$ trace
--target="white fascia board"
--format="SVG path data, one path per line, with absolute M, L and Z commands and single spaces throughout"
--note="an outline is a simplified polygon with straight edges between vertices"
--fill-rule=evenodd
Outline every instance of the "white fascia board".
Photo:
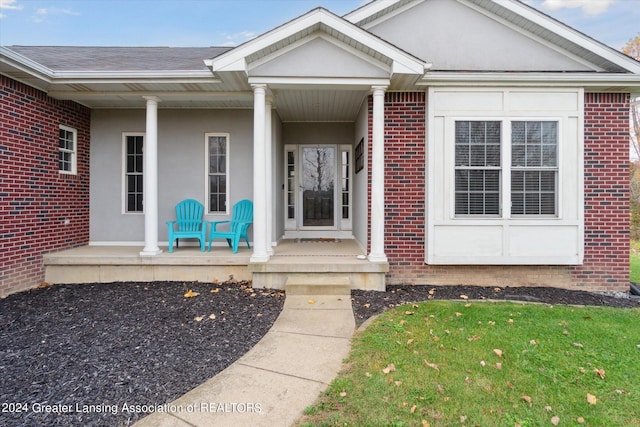
M 355 24 L 362 21 L 399 2 L 401 0 L 379 0 L 377 1 L 373 1 L 347 14 L 343 18 L 348 21 Z
M 554 73 L 482 72 L 429 72 L 415 85 L 422 86 L 436 86 L 456 84 L 461 85 L 477 84 L 496 85 L 558 86 L 582 86 L 586 88 L 591 87 L 609 86 L 614 87 L 640 87 L 640 75 L 632 74 L 602 73 Z
M 613 49 L 563 24 L 559 23 L 538 11 L 517 1 L 511 0 L 502 0 L 500 1 L 492 0 L 501 6 L 522 17 L 564 38 L 633 73 L 640 74 L 640 63 Z
M 347 22 L 323 9 L 316 9 L 287 24 L 248 42 L 226 53 L 204 62 L 211 67 L 213 72 L 232 71 L 246 71 L 246 65 L 245 58 L 250 55 L 309 28 L 317 24 L 323 24 L 370 48 L 391 59 L 395 63 L 394 68 L 402 69 L 404 73 L 423 74 L 427 65 L 423 61 L 408 54 L 360 28 Z
M 54 73 L 52 70 L 24 56 L 2 46 L 0 46 L 0 62 L 8 65 L 19 70 L 35 77 L 39 78 L 48 83 L 50 83 Z
M 306 87 L 313 85 L 322 86 L 323 89 L 328 89 L 349 86 L 358 89 L 366 89 L 372 86 L 390 86 L 390 80 L 383 78 L 339 78 L 317 77 L 249 77 L 248 84 L 266 84 L 273 88 L 284 87 L 289 88 L 297 86 L 302 87 Z
M 190 82 L 202 82 L 211 83 L 220 81 L 213 77 L 210 71 L 206 70 L 196 70 L 192 71 L 178 70 L 167 70 L 161 71 L 70 71 L 54 72 L 52 76 L 52 82 L 60 84 L 85 83 L 142 82 L 157 83 L 181 81 Z

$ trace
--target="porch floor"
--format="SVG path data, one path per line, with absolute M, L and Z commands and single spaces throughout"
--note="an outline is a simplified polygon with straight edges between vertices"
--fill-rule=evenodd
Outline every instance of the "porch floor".
M 50 283 L 105 283 L 117 281 L 225 281 L 231 276 L 237 280 L 252 280 L 254 287 L 284 289 L 287 278 L 293 275 L 316 274 L 350 277 L 352 288 L 384 290 L 384 274 L 388 269 L 388 263 L 371 263 L 367 260 L 357 258 L 365 253 L 355 240 L 345 239 L 336 241 L 319 239 L 313 240 L 298 239 L 294 240 L 284 240 L 274 248 L 274 253 L 267 263 L 250 263 L 252 250 L 241 246 L 235 255 L 227 246 L 213 246 L 211 252 L 201 252 L 197 246 L 183 246 L 170 253 L 162 246 L 163 253 L 155 256 L 140 256 L 141 246 L 84 246 L 45 255 L 46 281 Z

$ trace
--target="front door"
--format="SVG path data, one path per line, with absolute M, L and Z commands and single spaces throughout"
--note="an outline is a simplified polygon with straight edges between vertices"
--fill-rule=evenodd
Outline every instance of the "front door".
M 351 237 L 351 147 L 343 145 L 286 145 L 285 150 L 285 238 Z

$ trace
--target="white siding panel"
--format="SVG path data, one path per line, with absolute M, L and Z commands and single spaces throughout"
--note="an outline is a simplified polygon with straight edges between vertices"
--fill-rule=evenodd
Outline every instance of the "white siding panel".
M 472 92 L 450 91 L 437 91 L 434 95 L 433 102 L 439 112 L 456 111 L 454 112 L 471 111 L 481 111 L 485 113 L 488 111 L 503 111 L 504 107 L 504 94 L 502 91 L 490 92 Z
M 435 257 L 475 257 L 479 254 L 488 257 L 498 257 L 502 256 L 503 244 L 503 229 L 501 226 L 485 227 L 461 226 L 439 226 L 435 228 L 435 238 L 438 243 L 435 249 Z
M 553 227 L 543 226 L 512 226 L 509 230 L 509 241 L 510 255 L 516 257 L 565 257 L 576 256 L 579 252 L 577 247 L 578 241 L 578 226 L 557 226 Z
M 509 106 L 511 111 L 516 112 L 525 111 L 523 112 L 532 113 L 537 111 L 548 116 L 551 112 L 570 112 L 579 110 L 578 101 L 578 97 L 576 91 L 568 92 L 539 92 L 525 91 L 521 92 L 513 91 L 509 95 Z

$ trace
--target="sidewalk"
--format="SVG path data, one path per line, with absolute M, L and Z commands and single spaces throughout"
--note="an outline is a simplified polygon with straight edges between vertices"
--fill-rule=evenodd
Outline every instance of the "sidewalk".
M 168 405 L 175 412 L 167 413 L 154 413 L 137 422 L 134 427 L 176 427 L 197 426 L 201 427 L 252 426 L 288 426 L 300 416 L 305 408 L 313 404 L 318 396 L 335 376 L 342 366 L 342 361 L 348 354 L 355 325 L 350 295 L 322 296 L 291 295 L 286 297 L 283 310 L 271 329 L 255 347 L 229 367 L 213 378 Z

